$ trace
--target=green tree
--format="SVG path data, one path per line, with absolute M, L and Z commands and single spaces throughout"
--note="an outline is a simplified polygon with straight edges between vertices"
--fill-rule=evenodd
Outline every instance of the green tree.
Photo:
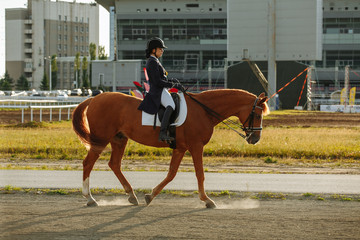
M 82 86 L 85 88 L 89 88 L 90 86 L 88 78 L 88 71 L 87 73 L 88 68 L 88 64 L 87 57 L 85 56 L 83 57 L 82 66 Z
M 57 76 L 58 68 L 56 58 L 56 54 L 54 55 L 52 55 L 51 60 L 51 83 L 52 89 L 55 89 L 57 84 Z
M 106 60 L 108 59 L 108 55 L 106 54 L 105 53 L 105 47 L 100 45 L 99 44 L 98 53 L 98 59 L 101 60 Z
M 3 78 L 1 79 L 0 80 L 0 89 L 6 91 L 8 91 L 12 90 L 13 80 L 10 76 L 8 72 L 9 71 L 6 71 Z
M 45 72 L 41 82 L 40 89 L 43 90 L 48 90 L 49 88 L 49 82 L 48 77 L 46 73 Z
M 80 69 L 80 54 L 78 51 L 75 56 L 74 65 L 74 74 L 75 74 L 74 78 L 77 82 L 77 86 L 75 87 L 79 88 L 80 84 L 79 85 Z
M 29 83 L 25 76 L 23 75 L 22 74 L 18 80 L 17 79 L 16 90 L 21 90 L 28 91 L 30 88 Z
M 96 60 L 96 44 L 94 43 L 90 43 L 89 47 L 90 59 L 89 77 L 90 83 L 90 88 L 92 85 L 92 61 L 95 60 Z

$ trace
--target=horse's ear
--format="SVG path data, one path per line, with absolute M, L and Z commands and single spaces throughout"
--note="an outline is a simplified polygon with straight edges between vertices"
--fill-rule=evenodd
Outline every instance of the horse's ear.
M 260 99 L 259 104 L 259 105 L 266 101 L 268 98 L 269 97 L 266 97 L 264 92 L 260 94 L 258 98 Z
M 260 99 L 265 97 L 265 93 L 263 92 L 257 97 Z
M 259 105 L 267 101 L 268 97 L 264 97 L 260 99 L 259 104 Z

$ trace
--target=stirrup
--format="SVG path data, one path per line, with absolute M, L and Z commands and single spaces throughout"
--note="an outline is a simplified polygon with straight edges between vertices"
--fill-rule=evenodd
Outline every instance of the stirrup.
M 158 140 L 160 141 L 167 142 L 167 143 L 175 140 L 174 138 L 169 136 L 164 133 L 160 133 L 159 136 Z

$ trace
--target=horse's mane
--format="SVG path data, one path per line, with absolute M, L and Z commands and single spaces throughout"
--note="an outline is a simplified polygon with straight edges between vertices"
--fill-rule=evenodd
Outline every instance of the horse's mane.
M 196 99 L 200 100 L 202 98 L 206 99 L 209 98 L 213 98 L 215 99 L 223 97 L 227 95 L 240 94 L 244 95 L 246 96 L 245 100 L 249 101 L 249 104 L 252 103 L 257 96 L 256 95 L 245 90 L 239 89 L 218 89 L 214 90 L 207 90 L 200 93 L 187 93 Z M 267 101 L 266 101 L 261 104 L 261 106 L 263 109 L 263 115 L 265 116 L 269 114 L 270 110 L 268 106 Z

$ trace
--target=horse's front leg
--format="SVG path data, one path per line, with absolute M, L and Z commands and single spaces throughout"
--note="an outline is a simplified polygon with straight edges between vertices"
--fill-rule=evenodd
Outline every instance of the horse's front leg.
M 204 183 L 205 179 L 203 165 L 203 146 L 195 148 L 194 148 L 190 150 L 190 152 L 192 156 L 193 161 L 197 179 L 198 183 L 199 198 L 206 203 L 206 207 L 209 208 L 216 208 L 216 206 L 215 202 L 208 197 L 205 191 L 204 187 Z
M 161 191 L 169 182 L 173 180 L 176 175 L 178 169 L 185 152 L 185 150 L 174 149 L 173 151 L 172 158 L 170 164 L 168 173 L 165 179 L 158 185 L 153 189 L 151 194 L 146 194 L 145 197 L 146 203 L 148 206 L 151 202 Z

